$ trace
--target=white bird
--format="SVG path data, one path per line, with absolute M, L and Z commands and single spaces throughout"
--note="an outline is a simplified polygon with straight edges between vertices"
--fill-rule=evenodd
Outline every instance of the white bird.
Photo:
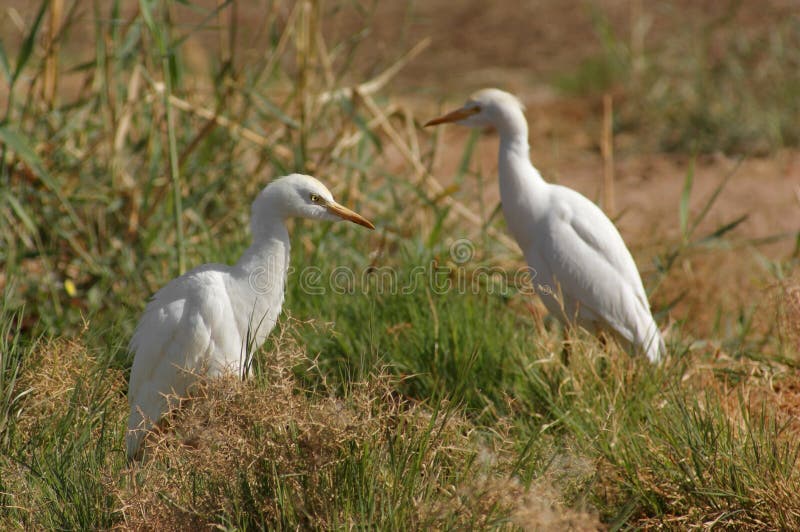
M 157 292 L 148 303 L 128 347 L 134 356 L 129 385 L 130 414 L 126 438 L 127 456 L 132 459 L 138 455 L 143 437 L 170 409 L 176 407 L 198 375 L 214 377 L 230 372 L 243 376 L 249 373 L 250 353 L 260 347 L 276 323 L 284 298 L 284 288 L 289 262 L 290 241 L 285 222 L 290 216 L 333 221 L 344 219 L 372 229 L 374 225 L 365 218 L 335 202 L 329 190 L 312 176 L 293 174 L 276 180 L 264 188 L 252 204 L 251 225 L 252 243 L 235 265 L 207 264 L 198 267 L 171 281 Z
M 463 107 L 426 123 L 425 127 L 450 122 L 476 128 L 495 127 L 500 137 L 498 158 L 499 184 L 503 212 L 509 230 L 522 250 L 538 292 L 549 312 L 567 326 L 577 324 L 592 332 L 606 330 L 618 336 L 636 351 L 645 353 L 651 362 L 659 362 L 665 354 L 665 346 L 651 312 L 647 296 L 634 260 L 615 226 L 597 205 L 579 193 L 567 187 L 547 183 L 530 161 L 527 124 L 522 103 L 513 95 L 497 89 L 484 89 L 473 94 Z

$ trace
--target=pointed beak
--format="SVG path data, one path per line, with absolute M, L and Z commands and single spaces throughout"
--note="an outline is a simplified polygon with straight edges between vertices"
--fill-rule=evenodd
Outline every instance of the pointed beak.
M 467 118 L 480 112 L 479 108 L 475 107 L 465 108 L 461 108 L 429 121 L 423 125 L 426 127 L 445 123 L 456 122 Z
M 334 214 L 345 220 L 347 220 L 370 229 L 375 229 L 375 225 L 362 216 L 355 212 L 335 202 L 331 202 L 326 205 L 326 207 L 329 211 Z

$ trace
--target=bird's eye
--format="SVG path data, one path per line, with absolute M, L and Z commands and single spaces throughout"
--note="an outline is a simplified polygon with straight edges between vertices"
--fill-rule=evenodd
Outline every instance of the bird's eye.
M 310 196 L 310 198 L 311 202 L 315 203 L 319 203 L 320 201 L 320 196 L 317 194 L 312 193 Z

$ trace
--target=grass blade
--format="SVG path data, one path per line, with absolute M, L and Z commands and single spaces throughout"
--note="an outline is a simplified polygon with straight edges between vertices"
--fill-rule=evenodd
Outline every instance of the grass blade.
M 7 125 L 0 125 L 0 141 L 14 151 L 20 159 L 26 163 L 37 175 L 37 176 L 53 193 L 58 199 L 65 209 L 76 228 L 85 228 L 83 224 L 69 201 L 64 197 L 52 176 L 46 171 L 40 158 L 24 137 L 17 131 Z
M 713 240 L 717 239 L 734 229 L 740 224 L 746 220 L 750 216 L 748 214 L 744 214 L 735 219 L 734 220 L 719 227 L 710 234 L 699 241 L 699 243 L 706 243 Z
M 50 2 L 47 0 L 43 0 L 36 17 L 22 45 L 18 54 L 15 69 L 11 79 L 12 86 L 18 80 L 19 76 L 31 57 L 38 33 L 39 28 L 43 19 L 45 13 Z
M 467 141 L 455 178 L 455 182 L 461 185 L 465 175 L 469 169 L 469 167 L 476 145 L 477 140 L 480 134 L 477 130 L 472 130 Z
M 24 208 L 13 194 L 7 191 L 3 194 L 14 212 L 31 234 L 36 234 L 37 230 L 36 226 Z
M 734 167 L 721 181 L 717 186 L 708 200 L 693 221 L 690 229 L 689 230 L 689 234 L 693 233 L 696 228 L 702 221 L 710 210 L 721 192 L 725 187 L 732 176 L 736 173 L 744 158 L 739 158 Z
M 0 41 L 0 67 L 2 67 L 2 70 L 8 84 L 11 85 L 13 77 L 10 66 L 8 61 L 7 54 L 3 45 L 2 41 Z
M 689 165 L 684 182 L 684 185 L 679 206 L 679 220 L 682 237 L 685 243 L 688 241 L 690 236 L 688 231 L 689 223 L 689 208 L 691 193 L 693 185 L 695 160 L 693 157 Z

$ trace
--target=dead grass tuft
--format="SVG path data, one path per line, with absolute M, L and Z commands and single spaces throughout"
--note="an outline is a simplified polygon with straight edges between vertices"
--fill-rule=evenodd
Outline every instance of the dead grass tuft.
M 525 530 L 536 531 L 569 531 L 586 532 L 604 529 L 596 512 L 568 508 L 564 503 L 562 494 L 549 479 L 543 478 L 533 482 L 527 493 L 522 494 L 522 503 L 517 505 L 513 515 L 513 523 Z
M 25 398 L 16 428 L 27 438 L 39 431 L 43 425 L 64 417 L 70 411 L 76 408 L 84 412 L 96 408 L 99 403 L 107 404 L 107 410 L 114 412 L 125 412 L 127 405 L 125 394 L 127 385 L 123 371 L 108 368 L 101 379 L 96 379 L 99 365 L 97 360 L 79 340 L 63 337 L 48 342 L 34 352 L 33 356 L 26 363 L 18 383 L 18 390 L 30 390 Z
M 242 381 L 232 377 L 201 382 L 192 398 L 172 420 L 169 428 L 150 439 L 145 461 L 130 468 L 132 482 L 118 491 L 126 526 L 138 529 L 196 529 L 228 524 L 268 523 L 268 527 L 319 527 L 324 529 L 365 523 L 380 527 L 393 523 L 412 528 L 483 527 L 510 514 L 530 517 L 531 497 L 509 476 L 511 453 L 504 448 L 503 438 L 482 437 L 463 418 L 451 412 L 445 404 L 438 412 L 396 396 L 396 384 L 386 375 L 376 375 L 367 383 L 353 383 L 341 398 L 304 389 L 291 371 L 286 371 L 285 361 L 296 362 L 300 352 L 294 346 L 288 355 L 283 347 L 268 365 L 268 380 Z M 563 509 L 552 503 L 553 513 Z
M 789 347 L 794 353 L 795 357 L 800 357 L 800 275 L 797 275 L 781 284 L 781 298 L 779 304 L 779 325 L 781 334 L 784 336 Z

